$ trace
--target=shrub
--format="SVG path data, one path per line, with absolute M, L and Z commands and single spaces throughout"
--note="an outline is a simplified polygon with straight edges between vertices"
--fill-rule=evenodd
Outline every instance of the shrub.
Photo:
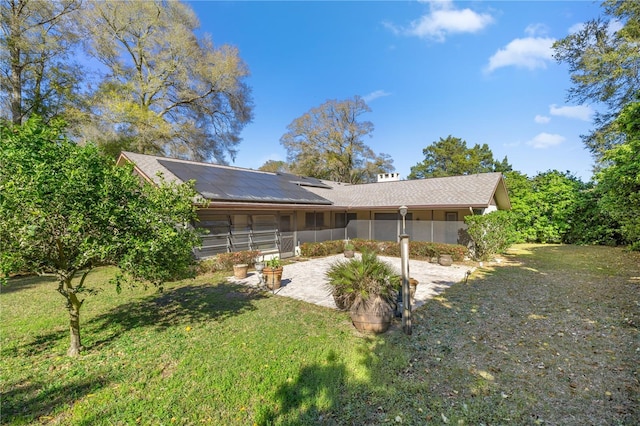
M 467 230 L 473 241 L 473 254 L 475 259 L 480 260 L 488 260 L 496 254 L 505 252 L 516 239 L 516 233 L 511 221 L 511 217 L 507 211 L 496 211 L 485 215 L 468 216 L 464 219 L 468 226 Z
M 196 269 L 197 274 L 200 275 L 209 273 L 213 273 L 217 271 L 217 258 L 209 258 L 207 259 L 203 259 L 198 261 Z
M 247 264 L 251 267 L 255 264 L 255 260 L 260 254 L 260 252 L 256 250 L 251 250 L 247 251 L 243 251 L 223 253 L 216 255 L 215 260 L 215 266 L 216 270 L 232 270 L 234 264 Z
M 439 257 L 442 253 L 451 255 L 454 261 L 462 261 L 468 252 L 467 247 L 457 244 L 452 244 L 436 243 L 420 241 L 409 241 L 410 257 L 425 258 Z M 381 241 L 358 239 L 351 239 L 350 243 L 354 248 L 355 251 L 362 252 L 368 251 L 380 255 L 396 257 L 400 257 L 400 244 L 395 241 Z M 319 257 L 342 253 L 344 249 L 344 244 L 343 239 L 316 243 L 303 243 L 301 246 L 301 254 L 306 257 Z
M 319 257 L 342 253 L 344 250 L 344 240 L 332 240 L 328 241 L 313 243 L 303 243 L 301 246 L 301 252 L 302 256 L 309 257 Z

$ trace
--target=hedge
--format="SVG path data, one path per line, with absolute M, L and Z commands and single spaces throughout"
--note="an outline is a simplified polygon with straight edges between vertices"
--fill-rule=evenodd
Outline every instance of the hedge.
M 443 254 L 447 254 L 451 255 L 454 261 L 462 261 L 468 253 L 467 247 L 457 244 L 449 244 L 418 241 L 409 241 L 409 256 L 416 258 L 423 258 L 427 259 L 436 258 Z M 349 240 L 354 246 L 355 250 L 361 252 L 367 250 L 372 251 L 379 255 L 398 257 L 400 256 L 400 246 L 398 242 L 392 241 L 381 241 L 357 239 Z M 305 257 L 319 257 L 342 253 L 344 250 L 344 240 L 333 240 L 324 242 L 312 243 L 303 243 L 301 246 L 301 255 Z

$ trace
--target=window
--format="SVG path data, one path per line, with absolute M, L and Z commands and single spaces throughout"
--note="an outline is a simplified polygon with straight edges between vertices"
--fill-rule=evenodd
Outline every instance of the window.
M 322 229 L 324 226 L 324 213 L 310 212 L 305 214 L 305 229 Z

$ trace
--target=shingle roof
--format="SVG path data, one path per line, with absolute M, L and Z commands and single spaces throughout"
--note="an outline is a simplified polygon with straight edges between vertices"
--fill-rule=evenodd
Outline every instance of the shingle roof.
M 493 198 L 495 193 L 500 208 L 510 208 L 506 191 L 501 173 L 483 173 L 481 174 L 414 180 L 395 181 L 353 185 L 334 183 L 332 189 L 312 188 L 307 189 L 319 195 L 332 201 L 334 205 L 349 208 L 363 207 L 368 208 L 392 207 L 396 208 L 402 205 L 431 208 L 435 207 L 482 208 L 494 204 Z
M 191 179 L 196 179 L 196 189 L 204 197 L 212 201 L 247 203 L 268 203 L 322 205 L 348 209 L 366 208 L 371 209 L 396 209 L 403 204 L 411 208 L 485 208 L 495 203 L 501 209 L 510 209 L 510 203 L 501 173 L 485 173 L 461 176 L 385 182 L 353 185 L 302 177 L 293 175 L 272 173 L 234 167 L 167 158 L 128 152 L 123 152 L 120 157 L 132 162 L 138 171 L 148 178 L 157 182 L 157 172 L 162 173 L 167 180 L 185 181 Z

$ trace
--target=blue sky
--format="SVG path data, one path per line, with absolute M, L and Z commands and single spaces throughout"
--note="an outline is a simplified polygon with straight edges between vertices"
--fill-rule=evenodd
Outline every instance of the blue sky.
M 565 100 L 570 81 L 567 66 L 553 60 L 551 45 L 582 23 L 601 14 L 600 2 L 580 1 L 442 1 L 434 2 L 400 1 L 307 2 L 299 1 L 190 1 L 200 21 L 202 31 L 209 33 L 216 45 L 229 44 L 236 46 L 251 73 L 247 83 L 252 87 L 255 106 L 253 122 L 244 128 L 235 165 L 255 169 L 268 160 L 286 160 L 286 152 L 278 141 L 294 119 L 329 99 L 343 100 L 358 95 L 364 98 L 372 111 L 359 117 L 374 124 L 373 136 L 365 141 L 375 152 L 389 154 L 402 178 L 409 174 L 410 168 L 423 160 L 422 150 L 433 142 L 451 135 L 465 140 L 468 146 L 487 143 L 498 161 L 506 155 L 513 168 L 530 176 L 549 170 L 570 171 L 584 181 L 591 179 L 592 159 L 579 137 L 592 129 L 593 106 L 569 104 Z

